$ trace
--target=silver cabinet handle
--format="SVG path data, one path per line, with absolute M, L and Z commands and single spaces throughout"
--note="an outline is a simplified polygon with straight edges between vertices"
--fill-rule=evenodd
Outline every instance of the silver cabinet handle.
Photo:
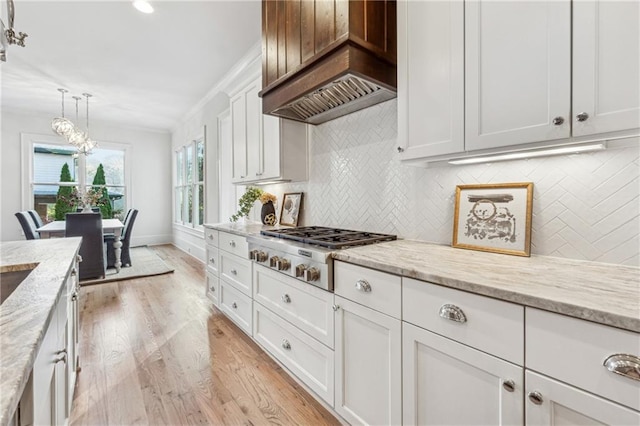
M 400 153 L 404 152 L 404 148 L 399 146 L 397 148 L 398 153 Z
M 213 234 L 209 234 L 208 237 L 208 239 L 213 240 L 214 239 Z
M 356 290 L 364 292 L 371 292 L 372 290 L 371 285 L 365 280 L 358 280 L 355 285 Z
M 577 113 L 576 118 L 578 122 L 582 122 L 586 121 L 589 117 L 589 114 L 585 112 L 582 112 L 578 114 Z
M 543 398 L 540 392 L 536 391 L 534 391 L 527 394 L 530 401 L 536 405 L 542 405 L 543 401 Z
M 284 294 L 281 296 L 281 300 L 285 303 L 291 303 L 291 299 L 289 295 L 288 294 Z
M 209 259 L 210 263 L 215 264 L 215 259 L 213 258 L 211 258 Z
M 78 254 L 76 257 L 77 262 L 82 262 L 82 260 L 83 260 L 81 255 Z
M 234 240 L 231 240 L 229 243 L 230 246 L 232 247 L 236 247 L 236 244 Z
M 332 308 L 334 311 L 338 311 L 340 308 L 340 306 L 335 304 L 332 307 Z
M 56 355 L 60 355 L 60 357 L 54 360 L 54 364 L 56 364 L 60 362 L 62 362 L 66 363 L 67 356 L 67 352 L 66 349 L 59 350 L 61 351 L 56 352 Z
M 286 339 L 283 339 L 282 343 L 282 347 L 286 350 L 291 350 L 291 346 L 290 342 Z
M 215 292 L 215 287 L 213 286 L 211 286 L 210 289 L 211 292 Z
M 465 315 L 461 308 L 451 304 L 445 304 L 440 308 L 439 313 L 439 317 L 456 322 L 465 323 L 467 320 Z
M 515 390 L 515 384 L 513 380 L 507 380 L 502 382 L 504 383 L 502 384 L 504 389 L 509 392 L 514 392 Z
M 562 125 L 564 122 L 565 121 L 563 117 L 559 116 L 554 118 L 553 117 L 552 123 L 557 126 Z
M 75 276 L 77 275 L 77 271 L 75 267 L 72 269 L 71 276 Z
M 76 301 L 78 298 L 78 292 L 79 291 L 75 290 L 71 297 L 72 302 L 73 301 Z
M 257 177 L 262 176 L 263 173 L 256 173 L 256 175 Z
M 603 365 L 608 370 L 616 374 L 629 378 L 633 380 L 640 381 L 640 357 L 628 354 L 615 354 L 610 356 L 604 361 Z
M 231 274 L 236 275 L 237 275 L 237 271 L 236 269 L 232 269 L 230 270 Z
M 237 309 L 237 303 L 235 302 L 233 302 L 231 306 L 233 307 L 231 308 Z

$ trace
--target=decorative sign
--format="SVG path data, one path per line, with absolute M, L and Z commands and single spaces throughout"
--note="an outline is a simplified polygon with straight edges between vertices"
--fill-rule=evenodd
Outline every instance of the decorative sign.
M 285 193 L 283 197 L 283 201 L 280 216 L 280 225 L 297 226 L 299 214 L 303 193 L 299 192 L 300 193 Z

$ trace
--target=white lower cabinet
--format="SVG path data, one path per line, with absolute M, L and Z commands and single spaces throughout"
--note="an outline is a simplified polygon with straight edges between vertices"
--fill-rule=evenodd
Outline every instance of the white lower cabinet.
M 526 405 L 526 425 L 561 425 L 565 426 L 578 425 L 631 425 L 636 426 L 640 424 L 640 413 L 605 399 L 579 389 L 527 370 L 525 378 L 527 398 Z
M 334 354 L 332 350 L 300 330 L 263 306 L 259 303 L 254 303 L 254 339 L 258 342 L 272 355 L 327 403 L 333 406 L 334 390 Z
M 207 270 L 206 275 L 206 295 L 214 304 L 214 306 L 219 307 L 220 282 L 218 277 Z
M 335 300 L 338 308 L 336 312 L 335 351 L 336 366 L 335 371 L 335 411 L 352 424 L 389 425 L 397 425 L 402 423 L 402 390 L 401 353 L 402 341 L 400 320 L 361 305 L 336 295 Z
M 242 293 L 225 281 L 221 279 L 220 284 L 219 308 L 246 333 L 251 336 L 252 334 L 252 299 L 248 296 Z
M 403 322 L 403 424 L 410 425 L 514 425 L 522 424 L 523 416 L 523 368 L 439 335 Z

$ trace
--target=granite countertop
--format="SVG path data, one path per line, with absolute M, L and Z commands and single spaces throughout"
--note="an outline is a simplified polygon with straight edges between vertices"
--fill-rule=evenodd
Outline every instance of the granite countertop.
M 0 243 L 0 272 L 7 272 L 35 268 L 16 289 L 0 306 L 0 426 L 8 423 L 17 406 L 31 371 L 46 330 L 50 322 L 54 307 L 61 296 L 64 281 L 71 268 L 80 245 L 81 237 L 5 242 Z
M 609 264 L 541 256 L 522 257 L 460 249 L 411 240 L 398 240 L 389 242 L 358 247 L 335 252 L 333 257 L 339 260 L 474 293 L 637 332 L 640 332 L 640 268 Z
M 282 228 L 279 226 L 273 226 L 265 225 L 260 222 L 246 222 L 227 223 L 209 224 L 204 224 L 205 227 L 246 237 L 247 236 L 255 234 L 259 234 L 263 230 L 270 230 Z

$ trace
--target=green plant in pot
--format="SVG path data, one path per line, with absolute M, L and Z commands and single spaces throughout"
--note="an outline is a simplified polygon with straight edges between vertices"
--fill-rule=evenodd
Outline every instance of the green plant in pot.
M 262 195 L 264 191 L 256 187 L 247 187 L 245 192 L 239 200 L 239 210 L 235 214 L 230 217 L 230 222 L 235 222 L 244 217 L 248 218 L 250 212 L 256 200 Z

